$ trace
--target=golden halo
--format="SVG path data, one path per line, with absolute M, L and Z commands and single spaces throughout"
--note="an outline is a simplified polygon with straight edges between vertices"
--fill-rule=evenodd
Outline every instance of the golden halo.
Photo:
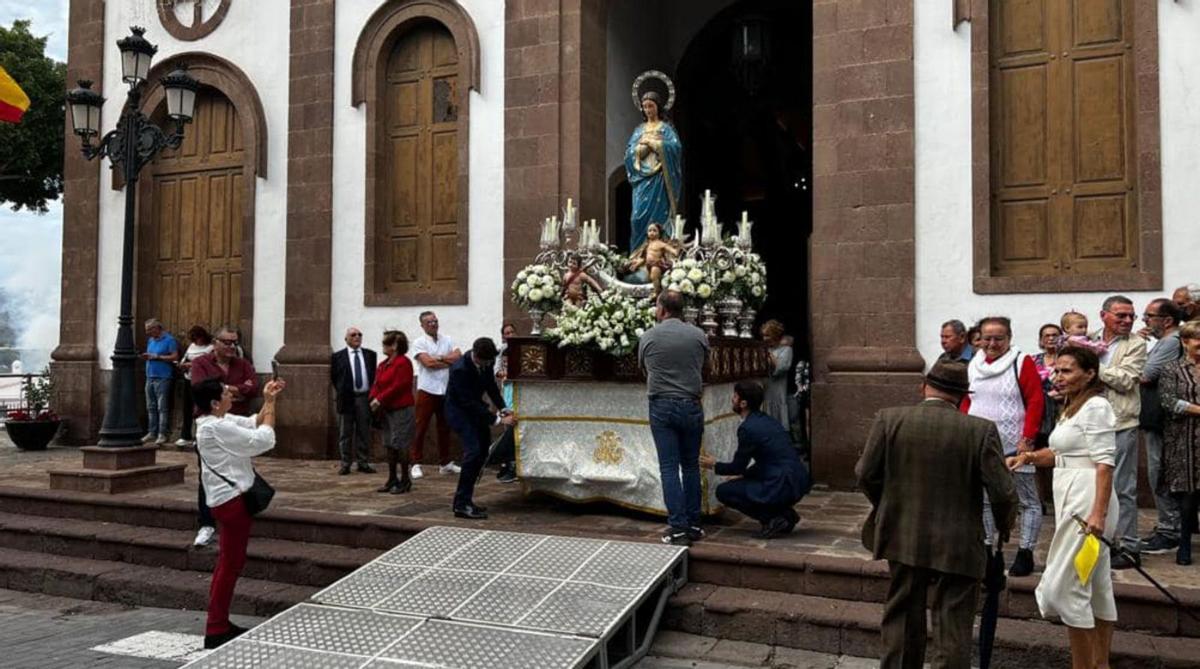
M 641 111 L 641 88 L 643 83 L 648 79 L 654 78 L 659 80 L 665 84 L 668 94 L 668 98 L 663 107 L 664 112 L 669 111 L 673 106 L 675 99 L 675 88 L 671 79 L 663 72 L 656 70 L 647 70 L 638 76 L 634 81 L 631 88 L 631 94 L 635 108 Z

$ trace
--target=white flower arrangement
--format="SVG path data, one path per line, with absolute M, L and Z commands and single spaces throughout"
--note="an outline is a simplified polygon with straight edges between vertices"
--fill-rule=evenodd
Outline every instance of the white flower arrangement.
M 558 347 L 576 346 L 586 348 L 594 348 L 606 353 L 617 356 L 629 354 L 636 349 L 638 338 L 648 329 L 654 325 L 654 309 L 648 300 L 637 300 L 617 290 L 608 289 L 578 307 L 567 303 L 557 320 L 557 325 L 547 331 L 546 337 L 558 341 Z
M 562 305 L 562 288 L 559 273 L 552 267 L 542 264 L 534 264 L 526 267 L 518 272 L 511 286 L 511 297 L 514 303 L 527 310 L 536 308 L 546 312 L 553 312 Z

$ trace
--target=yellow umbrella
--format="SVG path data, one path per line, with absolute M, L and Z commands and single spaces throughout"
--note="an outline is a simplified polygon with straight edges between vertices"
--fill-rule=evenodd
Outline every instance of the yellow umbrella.
M 1081 585 L 1086 586 L 1090 578 L 1098 560 L 1100 553 L 1100 543 L 1096 536 L 1092 534 L 1087 534 L 1080 548 L 1074 558 L 1074 566 Z

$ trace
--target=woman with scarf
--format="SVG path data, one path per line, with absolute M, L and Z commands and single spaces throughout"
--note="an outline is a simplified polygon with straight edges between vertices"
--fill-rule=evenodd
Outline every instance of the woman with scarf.
M 982 354 L 977 353 L 968 367 L 971 392 L 963 401 L 960 409 L 966 414 L 988 419 L 996 423 L 1006 457 L 1032 451 L 1039 432 L 1044 406 L 1042 382 L 1033 358 L 1012 347 L 1011 321 L 1005 317 L 989 317 L 980 320 Z M 1009 573 L 1013 576 L 1026 576 L 1033 572 L 1034 563 L 1032 551 L 1036 545 L 1042 522 L 1041 506 L 1034 467 L 1027 465 L 1014 470 L 1014 478 L 1019 500 L 1021 527 L 1019 548 Z M 985 542 L 990 546 L 996 533 L 990 503 L 985 493 L 983 519 L 985 530 Z

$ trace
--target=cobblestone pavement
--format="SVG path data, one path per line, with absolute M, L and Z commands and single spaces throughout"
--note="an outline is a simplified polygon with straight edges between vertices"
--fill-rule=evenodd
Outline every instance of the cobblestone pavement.
M 260 457 L 255 459 L 256 467 L 278 490 L 272 507 L 371 515 L 405 516 L 446 524 L 460 524 L 451 514 L 450 501 L 458 477 L 439 475 L 435 466 L 424 467 L 427 476 L 415 482 L 413 493 L 398 496 L 373 492 L 386 477 L 379 459 L 374 460 L 381 473 L 337 476 L 337 462 Z M 477 489 L 476 501 L 489 508 L 490 520 L 472 527 L 553 533 L 594 532 L 633 538 L 654 537 L 664 529 L 662 519 L 606 504 L 572 504 L 540 495 L 525 495 L 519 484 L 501 484 L 488 472 Z M 828 490 L 818 486 L 796 507 L 802 520 L 794 534 L 767 542 L 754 536 L 759 524 L 732 511 L 707 521 L 708 543 L 789 550 L 822 555 L 870 558 L 860 544 L 860 527 L 870 508 L 860 493 Z M 13 447 L 6 434 L 0 430 L 0 486 L 22 486 L 47 489 L 49 468 L 75 468 L 81 465 L 81 454 L 73 447 L 53 446 L 44 452 L 23 452 Z M 196 498 L 196 454 L 171 448 L 160 449 L 158 462 L 187 464 L 186 483 L 129 495 L 192 501 Z M 1143 556 L 1146 568 L 1164 584 L 1200 588 L 1200 569 L 1175 565 L 1173 552 L 1167 554 Z M 1038 570 L 1042 567 L 1054 526 L 1052 516 L 1044 519 L 1036 558 Z M 1140 530 L 1146 534 L 1154 523 L 1154 509 L 1141 509 L 1139 521 Z M 1144 583 L 1142 577 L 1132 570 L 1114 572 L 1114 581 Z
M 18 669 L 77 667 L 119 667 L 123 669 L 172 669 L 180 666 L 182 662 L 107 653 L 93 648 L 147 632 L 173 632 L 191 635 L 198 652 L 204 614 L 200 612 L 123 606 L 0 589 L 0 646 L 3 650 L 2 666 Z M 669 632 L 661 632 L 650 655 L 635 666 L 639 669 L 742 669 L 746 667 L 769 667 L 773 669 L 861 669 L 878 665 L 875 661 Z M 252 626 L 263 619 L 235 615 L 235 623 Z

